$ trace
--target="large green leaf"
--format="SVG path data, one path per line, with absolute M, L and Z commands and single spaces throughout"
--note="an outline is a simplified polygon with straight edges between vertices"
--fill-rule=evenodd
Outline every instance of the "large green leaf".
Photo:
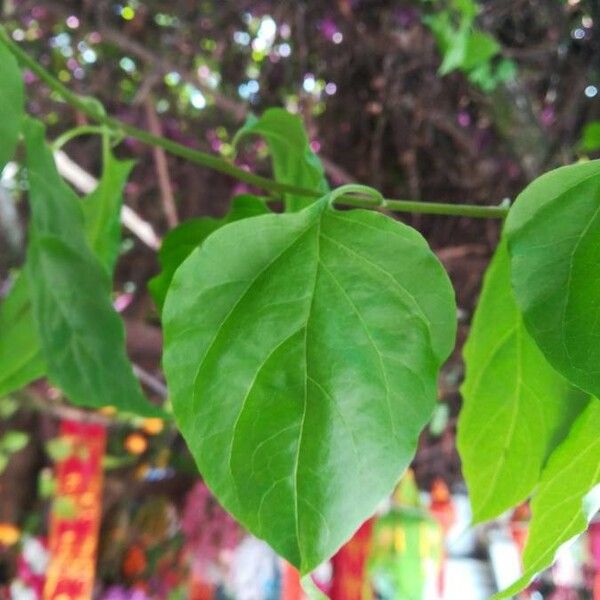
M 14 57 L 4 44 L 0 43 L 0 172 L 4 167 L 6 162 L 12 158 L 17 144 L 22 122 L 24 109 L 24 88 L 20 69 Z
M 331 555 L 376 508 L 381 499 L 391 491 L 414 454 L 419 433 L 435 407 L 437 371 L 455 344 L 455 306 L 452 288 L 441 265 L 418 232 L 379 213 L 360 210 L 339 213 L 328 206 L 333 194 L 297 213 L 257 217 L 230 224 L 215 232 L 178 268 L 168 293 L 163 313 L 165 340 L 164 365 L 177 422 L 206 481 L 226 508 L 257 536 L 265 539 L 304 574 Z
M 510 266 L 506 243 L 502 241 L 487 271 L 468 340 L 464 348 L 466 376 L 462 389 L 463 405 L 459 419 L 457 441 L 475 519 L 479 521 L 495 517 L 528 497 L 537 483 L 546 458 L 563 436 L 575 417 L 583 410 L 588 397 L 584 393 L 575 391 L 567 381 L 551 367 L 525 329 L 510 283 Z
M 542 176 L 525 189 L 511 209 L 506 224 L 511 260 L 512 284 L 528 330 L 550 363 L 575 385 L 596 396 L 600 395 L 600 161 L 591 161 L 555 170 Z
M 32 316 L 26 277 L 22 273 L 17 276 L 11 289 L 0 306 L 0 397 L 20 388 L 45 374 L 46 366 L 41 352 L 38 332 Z
M 159 253 L 159 260 L 161 267 L 161 272 L 148 282 L 148 288 L 158 308 L 162 310 L 167 292 L 175 271 L 190 253 L 198 246 L 214 231 L 228 223 L 258 215 L 268 213 L 269 209 L 263 199 L 249 194 L 236 196 L 232 201 L 231 210 L 221 219 L 206 217 L 187 220 L 177 227 L 170 231 L 163 241 Z
M 552 455 L 543 473 L 538 491 L 531 504 L 532 517 L 529 529 L 529 535 L 523 558 L 524 568 L 524 575 L 509 588 L 496 596 L 497 599 L 511 597 L 526 586 L 535 575 L 550 565 L 559 547 L 587 529 L 588 523 L 600 507 L 600 498 L 595 493 L 594 498 L 588 495 L 600 482 L 600 400 L 592 398 L 586 410 L 577 420 L 568 436 Z
M 103 172 L 97 188 L 84 199 L 83 206 L 86 236 L 91 249 L 105 266 L 111 278 L 119 252 L 121 240 L 121 227 L 120 214 L 123 201 L 123 190 L 128 178 L 135 163 L 131 161 L 121 161 L 116 159 L 111 152 L 107 150 L 104 154 Z
M 294 115 L 281 108 L 272 108 L 265 111 L 260 118 L 250 117 L 245 125 L 240 129 L 235 137 L 234 144 L 247 135 L 259 135 L 267 142 L 272 159 L 274 175 L 277 181 L 320 192 L 326 193 L 329 189 L 320 160 L 310 147 L 308 138 L 301 119 L 298 115 Z M 285 204 L 287 212 L 294 212 L 300 210 L 313 202 L 315 198 L 292 194 L 285 194 Z
M 125 353 L 124 330 L 122 322 L 110 303 L 111 281 L 103 264 L 92 252 L 86 240 L 81 202 L 59 177 L 50 151 L 45 142 L 43 124 L 28 118 L 25 123 L 30 202 L 32 217 L 26 267 L 34 316 L 37 324 L 50 379 L 61 388 L 73 403 L 91 407 L 113 405 L 122 410 L 146 415 L 157 414 L 157 410 L 144 396 Z

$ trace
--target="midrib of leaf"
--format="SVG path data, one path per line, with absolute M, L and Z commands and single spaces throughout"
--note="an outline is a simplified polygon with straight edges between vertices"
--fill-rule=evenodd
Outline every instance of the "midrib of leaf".
M 304 400 L 303 413 L 300 425 L 299 439 L 293 472 L 294 488 L 295 516 L 295 524 L 298 543 L 299 554 L 303 563 L 303 549 L 300 536 L 299 515 L 299 466 L 301 449 L 308 405 L 308 368 L 309 364 L 308 353 L 308 330 L 313 309 L 319 270 L 320 241 L 321 227 L 321 216 L 319 215 L 316 231 L 315 242 L 315 272 L 312 287 L 312 294 L 308 309 L 304 334 L 304 358 L 305 362 L 304 375 Z
M 213 337 L 207 346 L 207 348 L 199 361 L 199 364 L 195 374 L 193 385 L 194 393 L 194 397 L 196 396 L 195 391 L 198 387 L 198 380 L 204 363 L 209 353 L 218 339 L 223 329 L 238 307 L 261 277 L 296 244 L 300 241 L 303 236 L 315 225 L 311 222 L 309 226 L 304 229 L 254 276 L 249 282 L 247 286 L 241 293 L 237 300 L 233 304 L 231 308 L 223 318 Z
M 79 367 L 79 372 L 86 380 L 90 389 L 94 389 L 94 383 L 89 379 L 88 370 L 82 362 L 82 356 L 86 354 L 93 364 L 97 363 L 95 356 L 88 350 L 86 344 L 81 343 L 81 337 L 79 334 L 79 328 L 74 326 L 74 324 L 71 320 L 69 311 L 64 312 L 63 305 L 55 290 L 55 286 L 50 285 L 46 288 L 54 300 L 56 308 L 62 317 L 64 322 L 68 325 L 68 334 L 72 341 L 74 351 L 73 355 Z M 62 246 L 66 246 L 63 241 L 55 236 L 47 235 L 39 238 L 36 243 L 40 245 L 47 241 L 60 244 Z M 44 252 L 42 248 L 38 247 L 38 253 L 42 254 Z
M 517 417 L 521 403 L 521 390 L 523 381 L 522 376 L 522 334 L 520 322 L 511 330 L 515 332 L 515 338 L 517 350 L 516 357 L 517 371 L 516 376 L 514 398 L 509 427 L 504 442 L 500 458 L 495 462 L 495 466 L 492 472 L 491 482 L 487 488 L 487 492 L 482 503 L 482 507 L 487 506 L 489 500 L 495 492 L 495 488 L 501 471 L 506 461 L 507 452 L 512 442 L 517 422 Z
M 323 269 L 329 276 L 332 281 L 337 285 L 348 304 L 356 316 L 369 341 L 372 348 L 377 356 L 381 373 L 385 386 L 385 397 L 393 434 L 396 441 L 400 441 L 393 417 L 389 394 L 389 383 L 385 367 L 382 356 L 378 348 L 373 339 L 369 329 L 362 315 L 337 278 L 333 274 L 323 261 L 318 262 Z

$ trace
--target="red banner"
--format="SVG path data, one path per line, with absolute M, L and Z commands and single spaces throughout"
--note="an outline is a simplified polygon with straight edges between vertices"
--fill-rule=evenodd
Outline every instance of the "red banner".
M 362 600 L 371 596 L 369 592 L 369 585 L 366 579 L 366 565 L 370 549 L 373 526 L 373 518 L 363 524 L 354 535 L 337 553 L 332 559 L 333 573 L 332 585 L 330 593 L 331 600 Z
M 49 540 L 50 563 L 47 572 L 43 598 L 47 600 L 91 600 L 95 575 L 98 535 L 101 518 L 102 464 L 106 441 L 106 430 L 102 425 L 81 423 L 73 421 L 62 421 L 60 431 L 60 441 L 68 451 L 68 455 L 55 463 L 56 483 L 55 499 L 50 517 Z

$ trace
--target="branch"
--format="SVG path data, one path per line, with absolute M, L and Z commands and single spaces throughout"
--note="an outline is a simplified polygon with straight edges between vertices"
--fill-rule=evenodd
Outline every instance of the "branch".
M 23 66 L 29 69 L 68 103 L 91 119 L 148 145 L 160 147 L 173 154 L 216 171 L 263 190 L 275 193 L 290 193 L 308 198 L 320 198 L 322 192 L 280 182 L 248 172 L 224 159 L 201 151 L 195 150 L 166 138 L 157 136 L 112 117 L 107 116 L 98 101 L 92 98 L 81 97 L 70 90 L 54 77 L 35 60 L 26 53 L 8 34 L 4 27 L 0 26 L 0 39 Z M 460 204 L 432 203 L 391 199 L 384 199 L 377 208 L 398 212 L 402 212 L 483 218 L 504 218 L 508 213 L 508 207 L 504 205 L 498 206 L 479 206 Z M 347 205 L 373 209 L 373 203 L 368 199 L 345 196 L 338 201 Z
M 163 149 L 157 146 L 153 146 L 153 154 L 159 185 L 163 208 L 167 222 L 170 228 L 174 228 L 179 222 L 171 181 L 169 176 L 167 160 Z M 157 135 L 162 135 L 161 125 L 154 108 L 153 98 L 149 96 L 144 100 L 144 105 L 148 126 L 152 134 Z

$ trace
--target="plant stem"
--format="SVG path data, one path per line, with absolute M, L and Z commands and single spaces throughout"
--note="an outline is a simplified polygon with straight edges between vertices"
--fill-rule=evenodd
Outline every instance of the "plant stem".
M 98 124 L 98 126 L 90 125 L 84 125 L 66 131 L 54 140 L 51 145 L 53 151 L 60 150 L 63 146 L 76 137 L 87 135 L 102 135 L 106 129 Z
M 124 135 L 128 136 L 149 145 L 161 147 L 170 153 L 229 176 L 263 190 L 273 193 L 288 193 L 311 198 L 318 198 L 323 194 L 317 191 L 283 183 L 251 173 L 222 158 L 183 145 L 163 137 L 157 136 L 105 114 L 99 102 L 92 98 L 83 97 L 73 92 L 54 77 L 15 42 L 10 36 L 4 27 L 0 25 L 0 39 L 22 66 L 28 68 L 54 92 L 66 102 L 96 122 Z M 400 212 L 460 216 L 476 218 L 505 218 L 508 212 L 508 206 L 479 206 L 475 205 L 434 203 L 391 199 L 385 199 L 378 207 L 396 212 Z M 373 199 L 344 196 L 335 201 L 342 204 L 373 209 Z

